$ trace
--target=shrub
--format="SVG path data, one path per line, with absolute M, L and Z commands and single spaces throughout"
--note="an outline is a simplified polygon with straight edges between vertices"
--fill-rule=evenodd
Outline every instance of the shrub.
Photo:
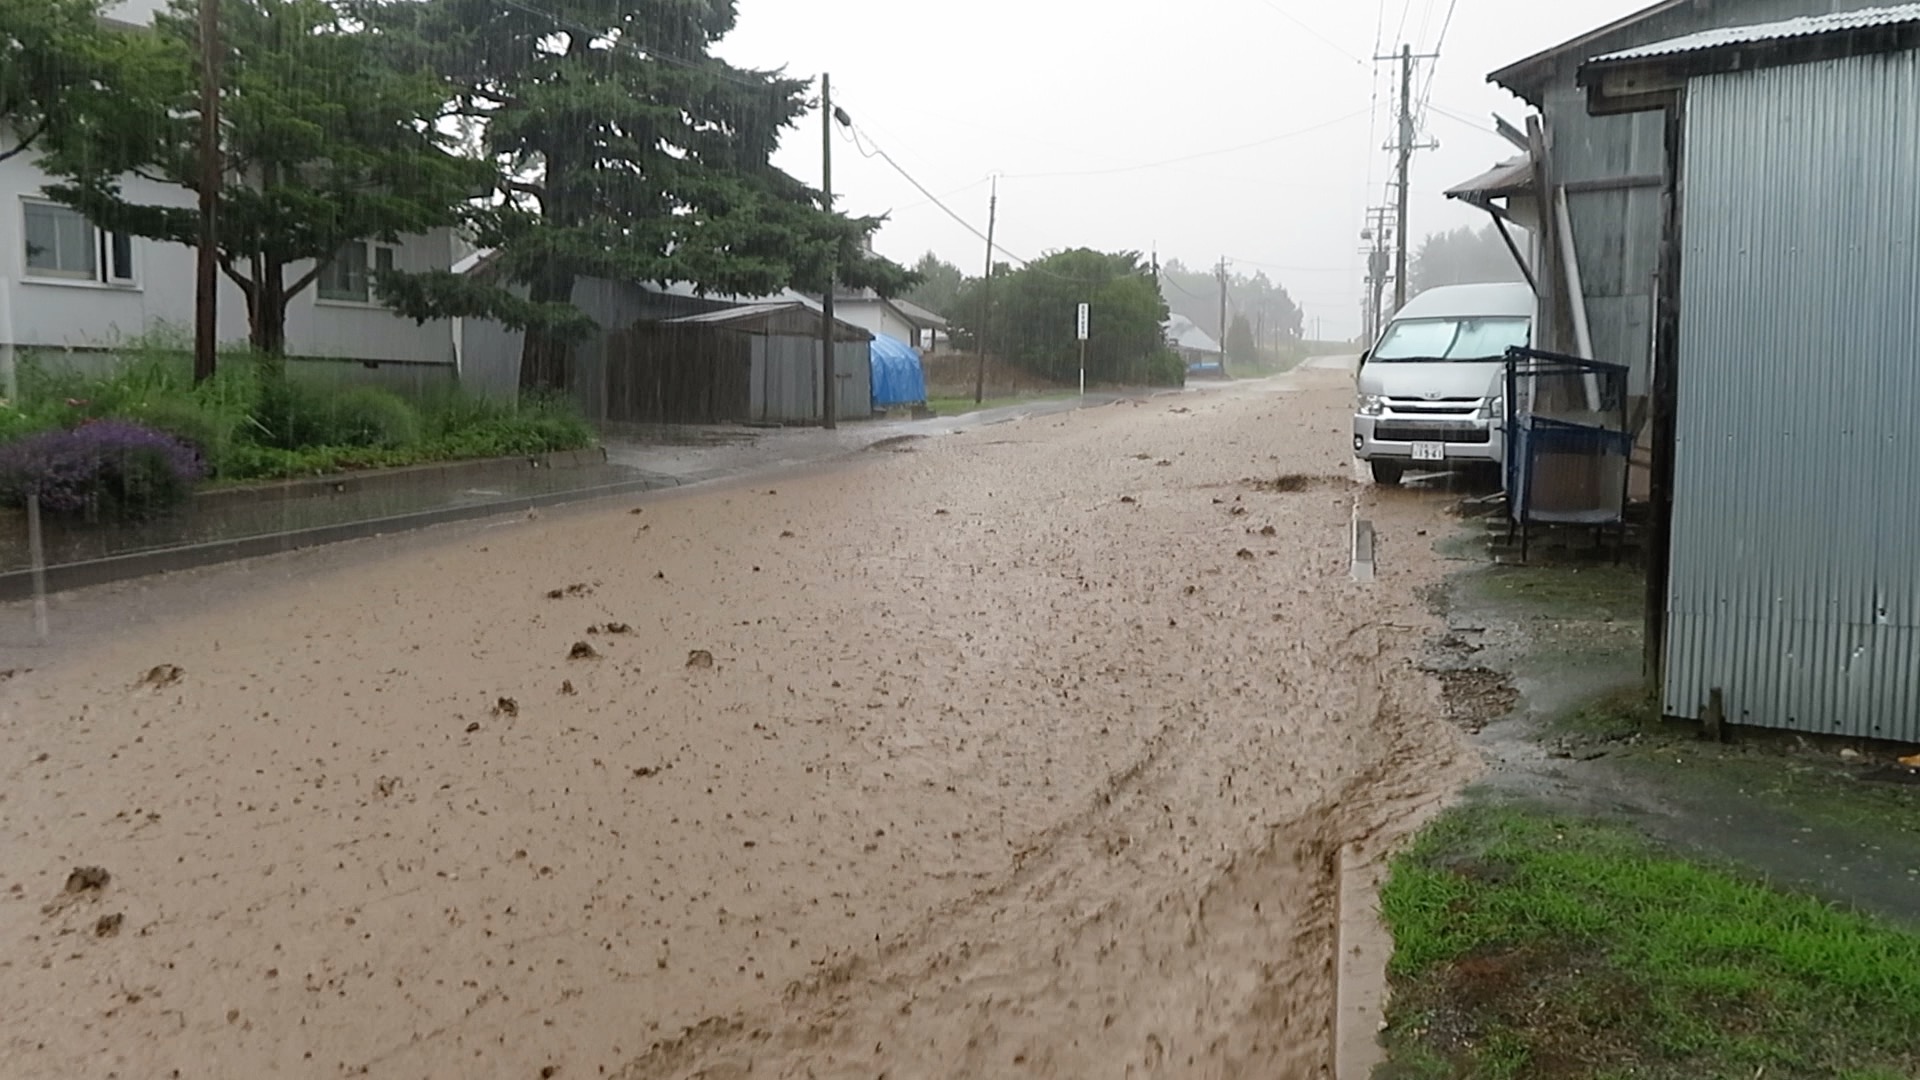
M 421 440 L 421 421 L 413 407 L 390 391 L 375 387 L 359 387 L 335 392 L 326 404 L 326 437 L 316 441 L 327 445 L 392 449 L 413 445 Z
M 1152 355 L 1148 364 L 1148 385 L 1158 387 L 1182 387 L 1186 384 L 1187 366 L 1178 353 L 1171 350 L 1162 350 Z
M 238 425 L 237 418 L 222 415 L 191 397 L 167 397 L 129 407 L 119 413 L 119 417 L 174 437 L 194 450 L 213 474 L 221 473 Z
M 323 447 L 397 448 L 419 443 L 422 425 L 416 411 L 393 392 L 374 387 L 347 388 L 302 382 L 274 372 L 263 377 L 254 416 L 262 443 L 287 450 Z
M 0 448 L 0 498 L 17 506 L 37 495 L 43 509 L 54 514 L 79 514 L 91 508 L 110 519 L 133 520 L 148 517 L 183 503 L 190 494 L 194 483 L 205 475 L 205 465 L 193 449 L 170 435 L 123 420 L 101 420 L 77 428 L 30 435 Z

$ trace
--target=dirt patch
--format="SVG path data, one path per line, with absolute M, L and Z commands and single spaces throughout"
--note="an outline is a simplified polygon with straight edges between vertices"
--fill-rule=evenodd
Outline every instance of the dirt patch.
M 1470 733 L 1478 733 L 1492 722 L 1510 715 L 1521 703 L 1521 695 L 1509 676 L 1504 673 L 1481 667 L 1431 671 L 1441 682 L 1447 719 Z

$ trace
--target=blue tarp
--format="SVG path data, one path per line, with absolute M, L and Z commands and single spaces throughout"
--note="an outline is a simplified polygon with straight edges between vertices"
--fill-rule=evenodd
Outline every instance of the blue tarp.
M 872 400 L 876 409 L 923 403 L 926 399 L 925 377 L 919 353 L 906 343 L 886 335 L 876 335 L 871 344 Z

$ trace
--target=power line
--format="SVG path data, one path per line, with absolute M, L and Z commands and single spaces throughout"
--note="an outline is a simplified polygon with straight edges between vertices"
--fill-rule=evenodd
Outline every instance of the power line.
M 1446 15 L 1433 51 L 1437 56 L 1441 54 L 1458 6 L 1458 0 L 1450 0 Z M 1422 113 L 1430 107 L 1431 96 L 1437 76 L 1437 61 L 1429 70 L 1426 84 L 1421 96 L 1421 107 Z
M 1364 68 L 1369 66 L 1366 60 L 1352 53 L 1330 38 L 1291 13 L 1282 8 L 1273 0 L 1259 0 L 1262 4 L 1332 49 Z
M 1240 257 L 1229 256 L 1230 261 L 1237 264 L 1242 263 L 1264 269 L 1290 273 L 1345 273 L 1351 270 L 1351 266 L 1335 267 L 1323 267 L 1293 266 L 1269 263 Z
M 1018 174 L 1004 174 L 1010 179 L 1040 179 L 1065 178 L 1112 175 L 1147 170 L 1251 149 L 1298 137 L 1331 127 L 1359 117 L 1368 110 L 1356 111 L 1301 129 L 1239 145 L 1203 151 L 1168 159 L 1107 169 L 1062 171 Z

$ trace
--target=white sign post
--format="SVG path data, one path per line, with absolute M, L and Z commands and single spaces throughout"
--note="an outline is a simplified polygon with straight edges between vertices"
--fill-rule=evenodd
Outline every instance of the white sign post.
M 1086 391 L 1086 362 L 1087 346 L 1090 335 L 1090 304 L 1081 302 L 1078 306 L 1077 325 L 1077 337 L 1080 344 L 1080 393 L 1084 398 Z

